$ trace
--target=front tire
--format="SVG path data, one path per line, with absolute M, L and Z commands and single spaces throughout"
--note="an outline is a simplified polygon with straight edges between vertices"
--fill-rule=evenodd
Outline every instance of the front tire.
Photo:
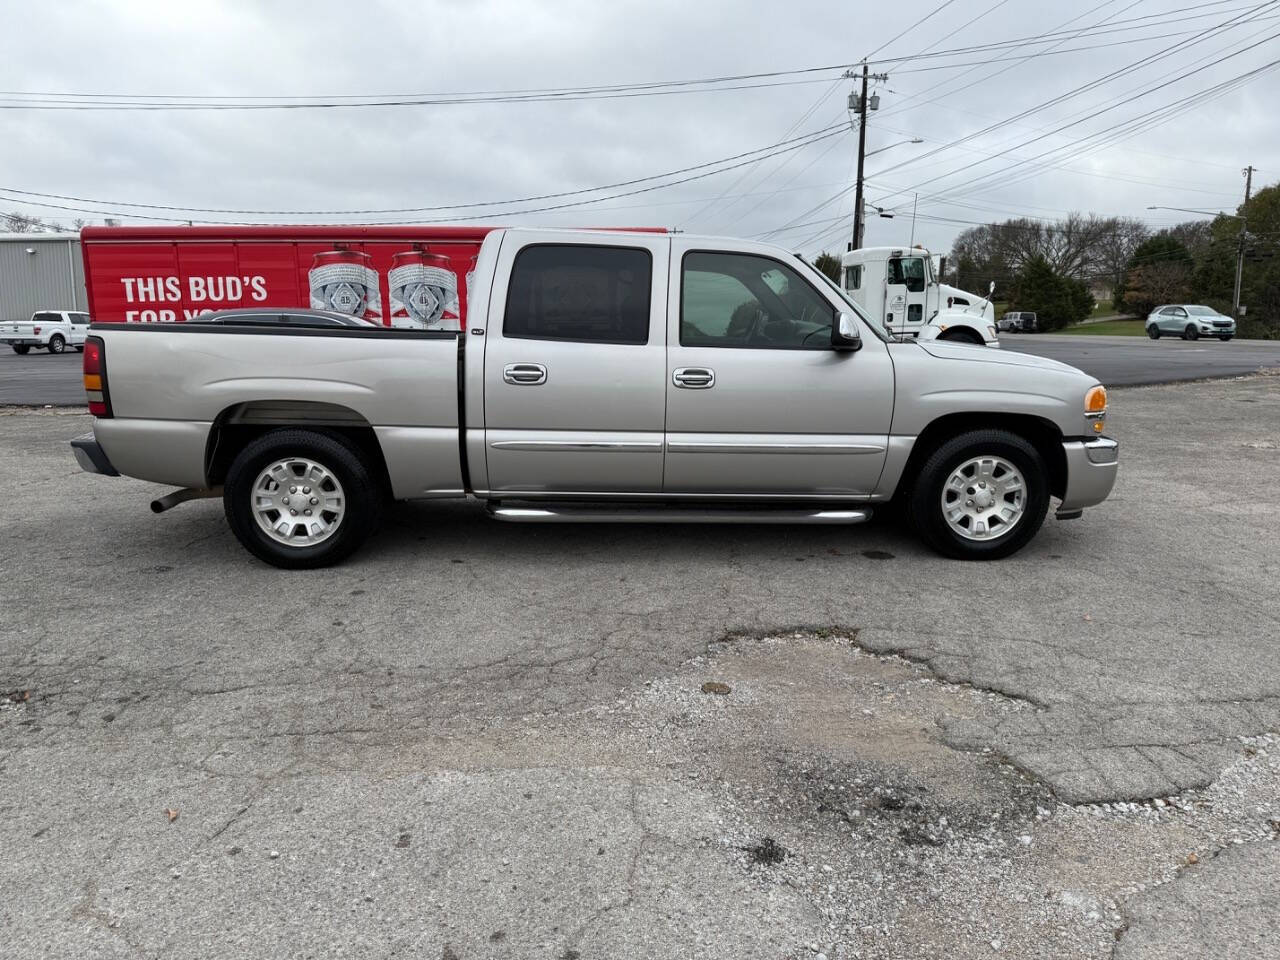
M 27 355 L 30 350 L 30 345 L 24 344 L 16 344 L 11 347 L 17 355 Z
M 937 339 L 955 343 L 963 343 L 980 346 L 985 345 L 985 342 L 977 335 L 967 330 L 962 329 L 954 332 L 950 331 L 944 333 Z
M 1199 333 L 1197 328 L 1193 325 L 1189 324 L 1184 330 L 1183 335 L 1183 340 L 1196 341 L 1199 337 Z
M 1038 451 L 1021 436 L 1004 430 L 975 430 L 943 442 L 922 465 L 909 496 L 908 507 L 911 524 L 926 544 L 947 557 L 968 560 L 991 560 L 1010 556 L 1029 542 L 1042 525 L 1050 500 L 1048 471 Z
M 61 335 L 54 334 L 51 338 L 47 346 L 49 354 L 60 354 L 64 352 L 65 348 L 65 340 Z
M 1158 326 L 1153 324 L 1147 327 L 1147 333 L 1150 339 L 1157 340 L 1160 338 L 1161 332 Z
M 376 527 L 381 515 L 381 491 L 364 453 L 334 434 L 312 430 L 283 429 L 270 432 L 247 445 L 233 460 L 224 485 L 224 509 L 229 524 L 242 545 L 261 560 L 285 569 L 309 569 L 335 564 L 353 553 Z

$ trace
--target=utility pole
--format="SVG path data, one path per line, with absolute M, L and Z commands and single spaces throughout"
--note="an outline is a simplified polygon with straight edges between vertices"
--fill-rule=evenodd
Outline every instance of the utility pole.
M 1251 194 L 1251 179 L 1254 168 L 1250 165 L 1243 170 L 1246 177 L 1246 184 L 1244 202 L 1242 209 L 1241 222 L 1238 241 L 1238 247 L 1233 298 L 1233 308 L 1232 319 L 1238 321 L 1239 317 L 1243 267 L 1246 245 L 1247 207 Z
M 850 94 L 850 108 L 855 110 L 859 115 L 859 129 L 853 236 L 850 249 L 859 249 L 862 245 L 865 224 L 864 207 L 864 164 L 866 153 L 866 132 L 868 112 L 878 109 L 878 95 L 869 97 L 868 85 L 870 80 L 887 80 L 887 74 L 869 74 L 867 65 L 864 61 L 861 72 L 861 95 Z M 844 75 L 845 79 L 857 79 L 859 75 L 851 71 L 846 71 Z

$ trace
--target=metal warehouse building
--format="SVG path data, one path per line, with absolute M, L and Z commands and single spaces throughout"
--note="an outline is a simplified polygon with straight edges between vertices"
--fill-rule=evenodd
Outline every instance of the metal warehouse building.
M 36 310 L 88 310 L 79 237 L 76 233 L 22 233 L 18 234 L 0 234 L 0 321 L 27 320 Z

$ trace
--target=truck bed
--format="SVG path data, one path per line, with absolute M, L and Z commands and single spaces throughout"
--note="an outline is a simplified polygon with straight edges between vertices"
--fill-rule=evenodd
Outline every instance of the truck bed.
M 219 431 L 229 428 L 247 430 L 283 423 L 371 430 L 384 456 L 392 494 L 397 498 L 461 496 L 464 490 L 460 445 L 459 336 L 455 332 L 377 328 L 229 327 L 191 322 L 168 324 L 94 324 L 90 334 L 102 341 L 113 417 L 95 421 L 97 440 L 120 473 L 155 482 L 188 487 L 208 487 Z M 169 452 L 156 457 L 157 446 Z

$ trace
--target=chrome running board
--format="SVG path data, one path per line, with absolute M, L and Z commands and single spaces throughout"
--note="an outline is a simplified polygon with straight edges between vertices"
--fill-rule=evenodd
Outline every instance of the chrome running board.
M 766 524 L 855 524 L 865 522 L 872 516 L 869 509 L 803 509 L 771 508 L 749 509 L 738 507 L 619 507 L 596 505 L 532 505 L 512 506 L 490 503 L 487 508 L 489 515 L 498 520 L 526 523 L 701 523 Z

